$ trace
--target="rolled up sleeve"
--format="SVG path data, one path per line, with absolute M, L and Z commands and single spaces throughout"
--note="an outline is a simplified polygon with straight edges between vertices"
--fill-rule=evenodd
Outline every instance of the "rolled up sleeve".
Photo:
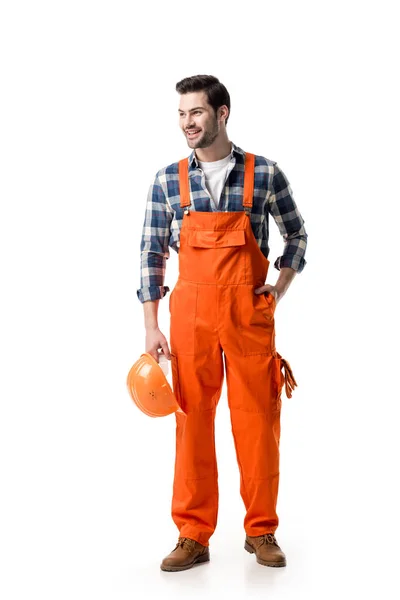
M 169 290 L 169 287 L 164 285 L 166 266 L 166 261 L 169 257 L 170 226 L 172 219 L 172 212 L 168 204 L 157 174 L 149 189 L 142 232 L 140 247 L 140 258 L 141 262 L 140 273 L 140 287 L 137 291 L 137 295 L 141 303 L 151 300 L 155 300 L 163 298 Z
M 307 245 L 307 234 L 304 227 L 304 220 L 297 207 L 295 202 L 290 184 L 287 178 L 279 166 L 275 162 L 274 169 L 274 173 L 271 185 L 271 192 L 268 202 L 268 209 L 277 224 L 280 233 L 284 241 L 284 252 L 274 261 L 274 266 L 279 270 L 284 267 L 289 267 L 300 273 L 304 268 L 306 264 L 305 256 Z

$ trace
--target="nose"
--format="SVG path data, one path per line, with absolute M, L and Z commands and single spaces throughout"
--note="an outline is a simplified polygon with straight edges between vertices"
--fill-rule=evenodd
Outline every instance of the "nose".
M 192 117 L 189 115 L 185 117 L 184 122 L 184 128 L 187 129 L 193 127 L 194 127 L 194 123 Z

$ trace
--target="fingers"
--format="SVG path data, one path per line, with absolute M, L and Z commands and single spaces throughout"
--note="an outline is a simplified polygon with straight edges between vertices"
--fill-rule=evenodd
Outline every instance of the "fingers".
M 159 362 L 158 355 L 158 353 L 153 351 L 147 350 L 145 350 L 146 353 L 152 356 L 157 363 Z
M 167 340 L 160 330 L 158 328 L 153 330 L 148 330 L 146 334 L 145 347 L 146 348 L 145 352 L 149 353 L 159 364 L 159 358 L 161 354 L 165 356 L 168 360 L 171 360 L 171 355 L 168 344 Z
M 171 356 L 167 341 L 166 343 L 162 343 L 161 346 L 162 352 L 168 360 L 171 360 Z
M 269 293 L 274 291 L 274 286 L 273 286 L 269 284 L 262 286 L 254 290 L 256 294 L 261 294 L 266 292 L 270 292 Z

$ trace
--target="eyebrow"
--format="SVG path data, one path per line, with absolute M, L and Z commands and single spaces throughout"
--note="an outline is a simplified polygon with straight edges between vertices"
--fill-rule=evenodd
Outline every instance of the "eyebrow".
M 204 107 L 196 107 L 191 109 L 187 112 L 192 112 L 200 109 L 201 110 L 205 110 Z M 181 109 L 178 109 L 178 112 L 186 112 Z

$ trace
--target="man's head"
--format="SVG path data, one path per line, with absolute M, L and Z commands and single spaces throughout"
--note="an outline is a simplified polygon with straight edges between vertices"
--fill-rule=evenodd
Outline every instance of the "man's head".
M 226 88 L 216 77 L 205 75 L 198 75 L 183 79 L 176 84 L 176 91 L 181 95 L 179 109 L 179 123 L 187 140 L 188 145 L 193 149 L 198 148 L 207 148 L 221 135 L 226 135 L 225 129 L 230 112 L 230 97 Z

